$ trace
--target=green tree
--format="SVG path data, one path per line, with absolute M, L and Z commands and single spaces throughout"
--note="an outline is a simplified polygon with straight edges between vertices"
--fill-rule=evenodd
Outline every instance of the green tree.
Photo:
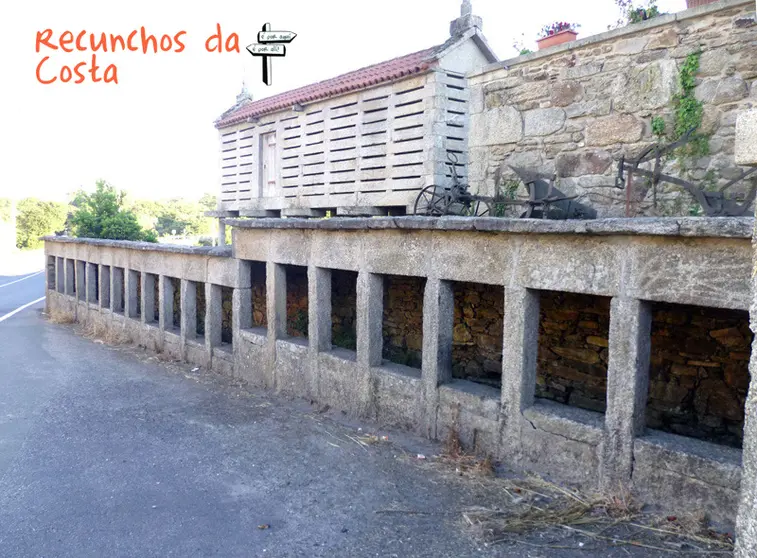
M 38 239 L 42 236 L 48 235 L 65 228 L 67 209 L 66 205 L 55 202 L 47 202 L 32 198 L 26 198 L 18 202 L 16 220 L 16 244 L 19 249 L 32 249 L 41 247 L 43 243 Z
M 156 242 L 157 237 L 154 231 L 144 229 L 140 224 L 134 212 L 125 207 L 125 192 L 119 191 L 114 187 L 103 180 L 97 180 L 95 192 L 90 194 L 80 190 L 76 194 L 72 203 L 75 209 L 70 217 L 70 224 L 77 237 Z
M 203 209 L 203 211 L 213 211 L 217 209 L 217 197 L 213 194 L 209 193 L 205 193 L 199 200 L 199 204 Z

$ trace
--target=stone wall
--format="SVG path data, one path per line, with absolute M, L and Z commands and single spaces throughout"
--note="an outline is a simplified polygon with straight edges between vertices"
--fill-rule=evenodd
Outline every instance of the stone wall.
M 223 343 L 230 344 L 232 343 L 232 305 L 233 289 L 226 287 L 221 287 L 222 317 L 221 338 Z
M 302 337 L 306 338 L 308 335 L 308 289 L 307 268 L 300 266 L 286 266 L 286 310 L 287 314 L 286 325 L 287 334 L 294 337 Z
M 196 310 L 196 332 L 198 336 L 204 336 L 205 332 L 206 302 L 206 296 L 205 289 L 203 284 L 196 284 L 195 306 Z M 176 313 L 176 301 L 174 301 L 174 308 Z
M 647 427 L 741 448 L 743 438 L 744 404 L 749 383 L 748 363 L 753 336 L 749 328 L 748 312 L 656 303 L 654 307 L 652 327 L 652 349 L 649 394 L 646 413 Z
M 265 263 L 259 262 L 251 262 L 251 282 L 252 286 L 251 290 L 252 304 L 252 326 L 266 328 L 267 326 L 266 291 L 266 267 Z
M 656 19 L 500 63 L 471 78 L 470 182 L 472 191 L 492 195 L 497 187 L 504 191 L 513 185 L 510 164 L 559 175 L 558 187 L 566 193 L 582 196 L 582 200 L 597 208 L 601 216 L 623 216 L 626 210 L 625 192 L 614 187 L 620 156 L 635 156 L 657 140 L 652 131 L 652 118 L 663 117 L 667 131 L 673 130 L 674 99 L 679 90 L 679 72 L 687 55 L 701 50 L 700 68 L 696 80 L 695 97 L 705 104 L 700 131 L 709 137 L 709 156 L 668 160 L 665 171 L 692 179 L 712 188 L 740 175 L 733 158 L 736 116 L 757 101 L 757 26 L 754 19 L 754 1 L 731 0 Z M 690 197 L 675 186 L 660 185 L 657 208 L 653 206 L 653 192 L 644 180 L 634 182 L 629 215 L 686 215 L 699 210 Z M 751 181 L 731 189 L 744 191 Z
M 332 345 L 354 351 L 356 350 L 357 334 L 356 328 L 357 322 L 357 272 L 336 270 L 332 272 L 331 287 L 331 295 L 332 307 L 331 311 L 332 321 Z
M 423 306 L 425 279 L 420 277 L 387 275 L 384 279 L 383 320 L 383 358 L 392 362 L 420 369 L 422 365 L 423 325 Z
M 171 277 L 170 280 L 172 285 L 173 293 L 173 327 L 179 331 L 181 327 L 181 308 L 180 297 L 181 281 L 179 278 Z
M 452 377 L 470 380 L 499 388 L 501 384 L 502 350 L 502 337 L 504 313 L 504 287 L 479 283 L 457 283 L 453 284 L 454 294 L 454 316 L 452 358 Z
M 606 404 L 610 308 L 610 298 L 604 297 L 542 290 L 540 297 L 539 347 L 536 384 L 536 396 L 592 411 L 605 412 Z

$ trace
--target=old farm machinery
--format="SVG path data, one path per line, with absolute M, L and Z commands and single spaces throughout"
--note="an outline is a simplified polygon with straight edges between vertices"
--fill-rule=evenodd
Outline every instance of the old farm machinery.
M 663 173 L 663 168 L 666 158 L 693 140 L 695 130 L 691 129 L 678 140 L 668 145 L 656 144 L 646 149 L 635 159 L 620 158 L 615 184 L 618 189 L 626 189 L 626 215 L 630 216 L 630 206 L 633 195 L 634 176 L 644 177 L 652 190 L 653 206 L 657 207 L 657 188 L 662 181 L 682 187 L 700 205 L 705 216 L 712 217 L 734 217 L 752 215 L 750 208 L 757 192 L 757 185 L 753 184 L 742 199 L 728 195 L 727 190 L 757 170 L 753 168 L 743 172 L 737 177 L 716 190 L 706 190 L 682 178 Z M 651 169 L 640 168 L 642 164 L 654 163 Z
M 510 167 L 523 183 L 528 191 L 528 198 L 508 199 L 476 195 L 469 192 L 467 184 L 462 183 L 457 172 L 458 158 L 454 153 L 449 153 L 448 157 L 452 180 L 452 185 L 448 187 L 434 185 L 424 188 L 417 197 L 415 204 L 415 214 L 430 216 L 459 215 L 464 216 L 495 216 L 503 213 L 508 206 L 520 206 L 524 210 L 519 214 L 521 218 L 567 219 L 591 219 L 596 217 L 596 212 L 591 208 L 576 201 L 577 196 L 567 196 L 555 187 L 556 175 L 549 176 L 518 167 Z
M 510 167 L 525 187 L 528 195 L 522 198 L 510 199 L 471 194 L 466 183 L 462 182 L 457 171 L 458 159 L 453 153 L 448 153 L 452 184 L 448 187 L 433 185 L 422 190 L 415 201 L 415 214 L 430 216 L 456 215 L 461 216 L 503 216 L 509 207 L 521 208 L 514 213 L 521 218 L 564 219 L 596 219 L 596 210 L 578 201 L 578 196 L 567 196 L 556 187 L 557 176 L 543 174 L 529 169 Z M 669 145 L 656 144 L 647 148 L 636 158 L 620 157 L 614 187 L 626 191 L 626 216 L 632 216 L 630 208 L 636 178 L 642 178 L 651 189 L 653 206 L 657 207 L 657 192 L 659 184 L 665 182 L 678 186 L 688 193 L 702 208 L 704 215 L 710 217 L 726 217 L 752 215 L 751 207 L 757 194 L 757 185 L 753 183 L 747 192 L 740 197 L 727 194 L 730 188 L 757 171 L 757 167 L 743 172 L 737 177 L 716 190 L 698 186 L 692 182 L 663 172 L 666 161 L 674 152 L 692 141 L 694 130 L 690 131 Z

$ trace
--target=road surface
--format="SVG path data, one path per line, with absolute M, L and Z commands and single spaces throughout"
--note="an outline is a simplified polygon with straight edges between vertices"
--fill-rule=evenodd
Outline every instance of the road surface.
M 444 474 L 417 461 L 417 453 L 439 451 L 425 441 L 389 432 L 390 442 L 365 447 L 354 441 L 358 426 L 303 403 L 264 393 L 250 393 L 220 377 L 182 365 L 165 365 L 137 349 L 109 347 L 78 335 L 72 326 L 47 323 L 38 303 L 6 316 L 43 295 L 44 275 L 0 276 L 0 555 L 7 557 L 291 557 L 457 557 L 480 556 L 549 557 L 587 556 L 584 551 L 541 549 L 520 545 L 486 547 L 475 540 L 461 523 L 460 511 L 475 505 L 494 505 L 501 497 L 478 483 Z M 640 556 L 637 549 L 602 549 L 600 556 Z

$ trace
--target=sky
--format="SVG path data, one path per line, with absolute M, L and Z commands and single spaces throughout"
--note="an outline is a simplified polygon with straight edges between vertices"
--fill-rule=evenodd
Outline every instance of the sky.
M 171 0 L 131 0 L 125 3 L 100 0 L 42 0 L 14 4 L 14 15 L 3 19 L 0 36 L 0 85 L 0 197 L 34 197 L 63 201 L 78 188 L 92 189 L 99 177 L 139 198 L 199 197 L 204 193 L 218 190 L 218 137 L 213 121 L 233 104 L 244 78 L 255 100 L 444 42 L 448 37 L 450 21 L 459 15 L 460 0 L 384 0 L 375 3 L 350 0 L 308 0 L 187 2 Z M 483 18 L 483 32 L 500 60 L 515 56 L 514 41 L 534 50 L 540 27 L 557 20 L 581 24 L 578 39 L 605 31 L 619 16 L 614 0 L 529 0 L 473 0 L 473 13 Z M 109 64 L 115 66 L 119 83 L 93 82 L 88 72 L 93 52 L 52 50 L 42 43 L 37 53 L 37 33 L 53 30 L 49 42 L 56 45 L 64 31 L 126 35 L 144 26 L 146 34 L 175 36 L 182 31 L 183 52 L 97 52 L 100 80 Z M 261 82 L 261 60 L 252 57 L 243 47 L 256 41 L 257 32 L 268 21 L 273 29 L 297 32 L 285 58 L 273 60 L 273 85 L 267 86 Z M 224 38 L 237 32 L 240 52 L 207 52 L 205 42 L 219 24 Z M 83 62 L 84 82 L 40 84 L 50 79 Z M 665 12 L 685 10 L 685 0 L 659 0 L 658 5 Z

